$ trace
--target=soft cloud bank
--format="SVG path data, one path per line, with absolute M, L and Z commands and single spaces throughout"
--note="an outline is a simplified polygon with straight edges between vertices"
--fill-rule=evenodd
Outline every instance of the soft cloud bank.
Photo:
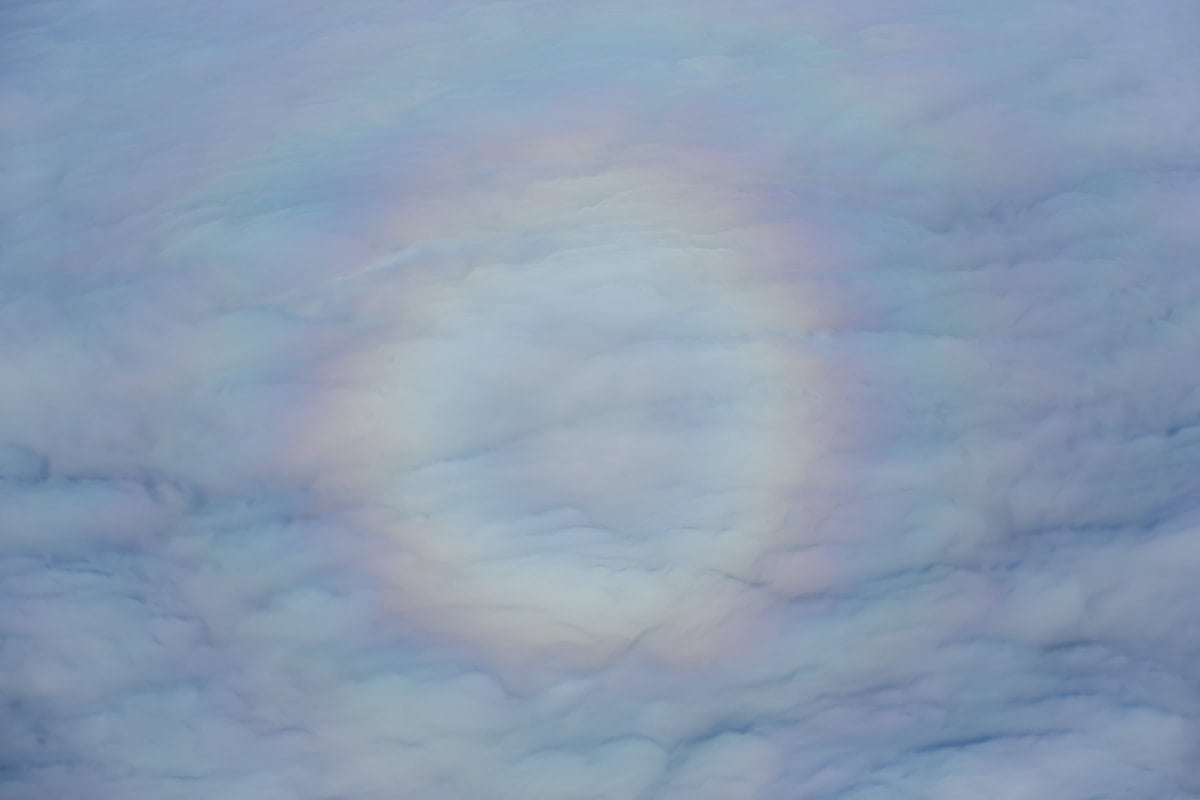
M 1189 2 L 951 4 L 921 0 L 826 2 L 130 2 L 13 2 L 3 9 L 0 370 L 0 795 L 6 799 L 582 800 L 1172 798 L 1200 796 L 1200 376 L 1200 225 L 1200 12 Z

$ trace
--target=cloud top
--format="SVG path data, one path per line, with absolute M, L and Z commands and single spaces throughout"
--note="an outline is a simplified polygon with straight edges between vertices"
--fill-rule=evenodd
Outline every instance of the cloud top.
M 0 795 L 335 800 L 826 798 L 1174 798 L 1197 794 L 1196 601 L 1200 384 L 1189 371 L 1200 321 L 1200 280 L 1191 266 L 1200 196 L 1194 10 L 1187 3 L 1025 3 L 965 9 L 919 0 L 836 3 L 352 3 L 11 4 L 3 16 L 0 337 Z

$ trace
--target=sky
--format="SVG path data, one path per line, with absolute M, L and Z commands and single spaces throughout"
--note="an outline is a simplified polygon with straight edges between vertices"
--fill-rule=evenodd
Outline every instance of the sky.
M 0 6 L 0 790 L 2 800 L 990 800 L 1173 800 L 1200 796 L 1200 85 L 1200 8 L 1188 0 L 743 0 L 287 0 L 11 0 Z

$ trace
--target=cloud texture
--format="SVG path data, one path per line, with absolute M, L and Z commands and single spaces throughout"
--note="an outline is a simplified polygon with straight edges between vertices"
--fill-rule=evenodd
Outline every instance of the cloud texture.
M 1185 1 L 961 3 L 926 0 L 624 2 L 126 2 L 11 2 L 1 11 L 0 142 L 0 797 L 113 800 L 572 800 L 1171 799 L 1200 796 L 1200 376 L 1200 48 L 1200 11 Z

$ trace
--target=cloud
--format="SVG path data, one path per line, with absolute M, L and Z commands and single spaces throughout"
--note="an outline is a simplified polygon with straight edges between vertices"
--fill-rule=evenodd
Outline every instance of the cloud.
M 1200 382 L 1190 374 L 1200 308 L 1194 219 L 1200 200 L 1194 9 L 1168 0 L 1125 6 L 1063 2 L 955 9 L 922 0 L 833 3 L 373 3 L 336 4 L 9 4 L 3 19 L 0 363 L 0 795 L 336 800 L 520 798 L 1175 798 L 1196 793 L 1198 631 L 1193 619 L 1200 464 Z

